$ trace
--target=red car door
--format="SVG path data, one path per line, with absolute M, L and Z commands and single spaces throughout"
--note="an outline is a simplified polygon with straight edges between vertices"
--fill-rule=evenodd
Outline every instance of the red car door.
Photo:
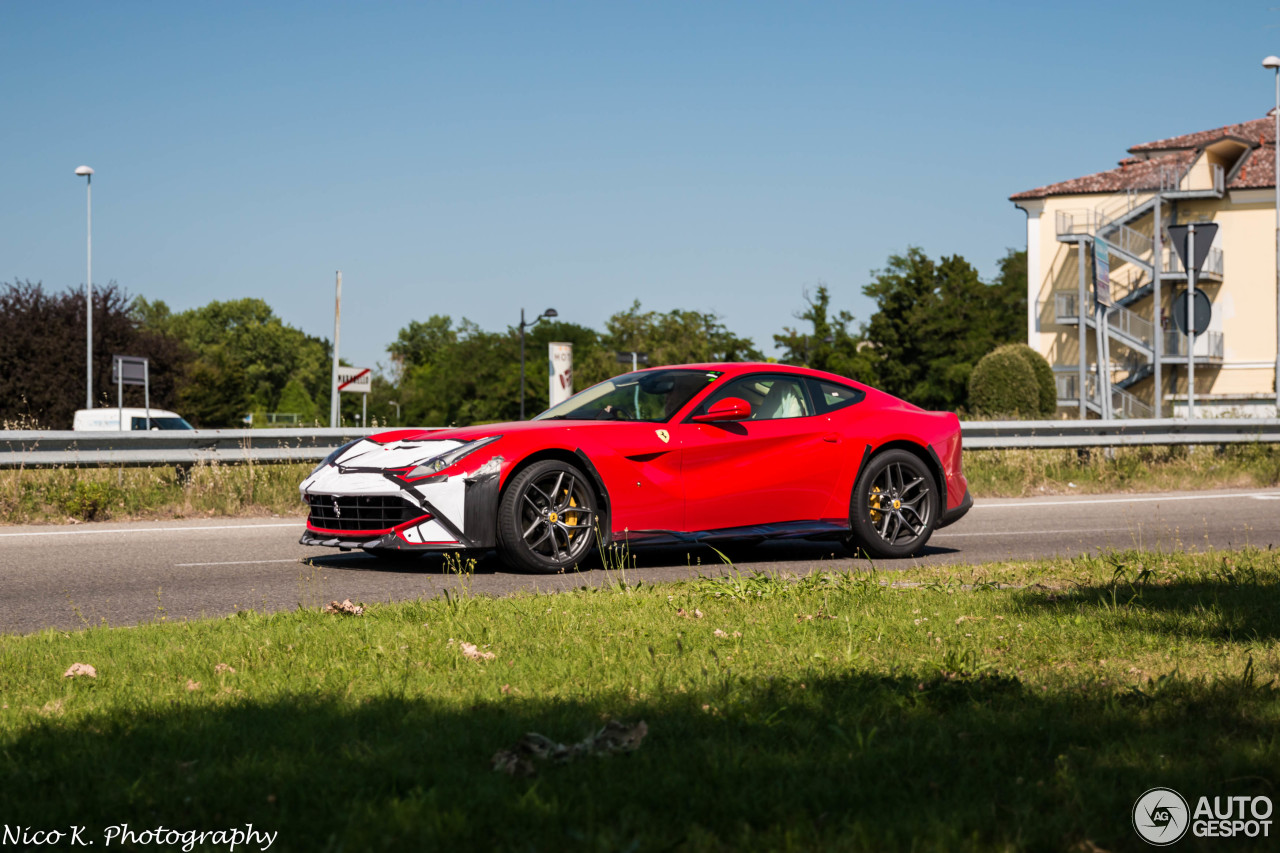
M 713 394 L 694 411 L 695 416 L 719 400 L 731 397 L 746 400 L 753 408 L 748 419 L 714 423 L 683 423 L 675 425 L 673 437 L 679 439 L 685 502 L 685 530 L 706 531 L 770 523 L 825 520 L 846 523 L 848 511 L 833 495 L 850 450 L 834 430 L 829 416 L 818 414 L 805 382 L 795 375 L 762 373 L 738 378 Z
M 588 428 L 591 436 L 583 435 L 583 445 L 609 492 L 612 530 L 615 538 L 624 538 L 627 531 L 677 531 L 685 529 L 683 487 L 681 481 L 679 447 L 664 423 L 618 421 L 596 423 Z

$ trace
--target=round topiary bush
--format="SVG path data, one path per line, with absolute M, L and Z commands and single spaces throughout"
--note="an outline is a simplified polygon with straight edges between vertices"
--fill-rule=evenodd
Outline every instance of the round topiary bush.
M 1046 358 L 1026 344 L 1011 344 L 1000 348 L 1014 352 L 1032 368 L 1039 389 L 1039 400 L 1038 415 L 1042 417 L 1054 417 L 1057 409 L 1057 396 L 1055 379 L 1052 368 Z
M 989 417 L 1037 417 L 1041 410 L 1040 390 L 1035 371 L 1025 358 L 1014 349 L 1014 345 L 999 348 L 983 357 L 974 368 L 969 379 L 969 407 L 976 415 Z

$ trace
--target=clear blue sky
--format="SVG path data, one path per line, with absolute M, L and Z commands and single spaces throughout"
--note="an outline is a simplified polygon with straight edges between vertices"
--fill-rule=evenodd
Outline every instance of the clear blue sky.
M 646 308 L 711 310 L 766 350 L 817 282 L 829 283 L 836 302 L 865 321 L 872 307 L 859 290 L 889 255 L 916 244 L 932 255 L 961 253 L 989 276 L 1006 248 L 1025 245 L 1024 215 L 1006 200 L 1012 192 L 1110 167 L 1135 143 L 1261 116 L 1273 104 L 1273 80 L 1259 60 L 1280 50 L 1280 13 L 1265 3 L 1020 3 L 269 3 L 5 3 L 1 5 L 0 280 L 31 279 L 58 290 L 84 282 L 84 182 L 71 174 L 80 163 L 94 166 L 94 278 L 182 309 L 217 299 L 261 296 L 289 323 L 330 338 L 334 270 L 344 270 L 343 355 L 359 365 L 386 360 L 385 347 L 407 321 L 442 312 L 495 330 L 550 305 L 566 320 L 601 327 L 607 316 L 639 298 Z

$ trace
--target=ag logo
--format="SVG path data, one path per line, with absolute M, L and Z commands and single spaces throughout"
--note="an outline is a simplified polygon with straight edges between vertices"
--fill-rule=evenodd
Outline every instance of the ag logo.
M 656 432 L 657 436 L 661 439 L 664 444 L 669 442 L 670 435 L 668 431 L 659 428 Z
M 1179 793 L 1167 788 L 1154 788 L 1147 791 L 1135 802 L 1132 813 L 1133 826 L 1142 839 L 1155 846 L 1165 846 L 1173 844 L 1183 837 L 1189 827 L 1190 817 L 1187 802 Z

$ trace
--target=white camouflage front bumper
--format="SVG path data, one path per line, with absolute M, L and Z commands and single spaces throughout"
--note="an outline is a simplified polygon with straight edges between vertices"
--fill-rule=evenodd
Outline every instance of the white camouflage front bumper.
M 363 440 L 352 445 L 330 463 L 319 468 L 304 480 L 299 489 L 311 509 L 301 543 L 346 549 L 385 550 L 434 550 L 488 548 L 496 544 L 494 531 L 501 457 L 478 459 L 471 472 L 406 479 L 406 472 L 422 461 L 462 446 L 462 442 L 451 440 L 396 441 L 385 444 Z

